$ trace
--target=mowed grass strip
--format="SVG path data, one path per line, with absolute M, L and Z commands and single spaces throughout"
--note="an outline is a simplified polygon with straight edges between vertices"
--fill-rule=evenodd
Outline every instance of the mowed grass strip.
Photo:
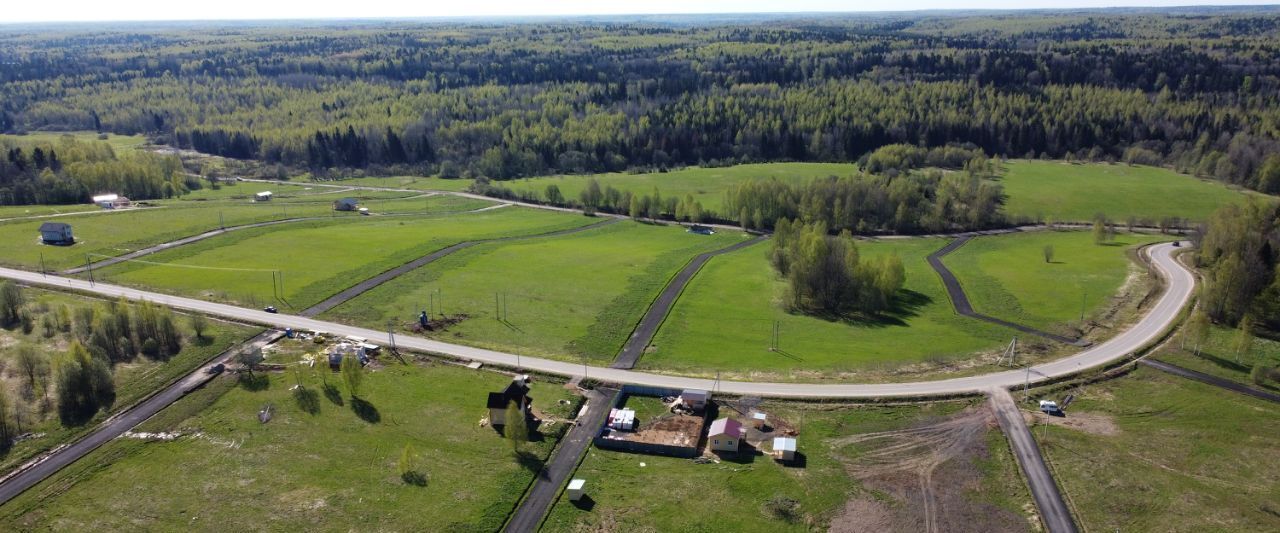
M 589 224 L 593 220 L 580 216 L 534 209 L 506 208 L 487 212 L 426 217 L 362 217 L 357 221 L 312 221 L 238 231 L 144 257 L 141 262 L 127 262 L 94 271 L 99 280 L 150 288 L 181 295 L 254 306 L 267 302 L 276 302 L 273 270 L 283 273 L 283 309 L 299 311 L 359 282 L 431 252 L 463 241 L 543 233 Z
M 1138 268 L 1128 257 L 1129 250 L 1147 243 L 1173 239 L 1169 236 L 1122 232 L 1112 241 L 1099 246 L 1089 231 L 1037 231 L 1032 232 L 974 238 L 942 260 L 960 281 L 977 312 L 1042 329 L 1057 330 L 1069 323 L 1078 325 L 1082 312 L 1087 320 L 1109 306 L 1131 272 Z M 1053 262 L 1045 262 L 1044 255 L 1045 246 L 1053 247 Z
M 474 180 L 470 179 L 411 176 L 390 176 L 388 177 L 375 177 L 341 178 L 334 180 L 325 180 L 317 183 L 344 186 L 356 186 L 419 190 L 434 190 L 459 192 L 467 190 Z M 293 183 L 304 184 L 311 181 L 301 178 L 294 178 Z
M 482 245 L 459 252 L 407 274 L 328 312 L 328 318 L 375 327 L 385 326 L 388 320 L 409 323 L 434 302 L 448 316 L 463 318 L 460 322 L 432 335 L 443 340 L 563 359 L 585 357 L 600 364 L 613 359 L 648 307 L 674 274 L 697 254 L 725 247 L 748 237 L 736 232 L 723 232 L 710 236 L 691 234 L 678 225 L 660 226 L 625 221 L 571 235 Z
M 1114 220 L 1125 222 L 1132 216 L 1151 225 L 1166 217 L 1178 217 L 1202 222 L 1215 210 L 1225 204 L 1245 202 L 1248 197 L 1261 195 L 1234 190 L 1219 182 L 1200 179 L 1163 168 L 1117 164 L 1080 163 L 1076 164 L 1058 161 L 1013 160 L 1004 164 L 1005 170 L 999 181 L 1008 197 L 1005 209 L 1007 215 L 1035 220 L 1089 222 L 1100 212 Z
M 859 173 L 856 165 L 843 163 L 763 163 L 718 167 L 691 167 L 665 172 L 631 173 L 612 173 L 589 175 L 568 175 L 511 180 L 496 183 L 518 191 L 534 192 L 543 200 L 546 187 L 553 184 L 560 189 L 565 198 L 576 201 L 581 191 L 585 189 L 590 179 L 596 179 L 602 188 L 612 186 L 617 189 L 643 195 L 651 194 L 656 186 L 663 197 L 675 197 L 683 200 L 689 194 L 705 208 L 728 218 L 736 218 L 737 214 L 718 213 L 722 208 L 725 192 L 733 185 L 740 182 L 775 178 L 783 182 L 803 183 L 813 179 L 834 176 L 851 176 Z
M 518 461 L 507 439 L 477 422 L 488 414 L 484 401 L 488 392 L 501 390 L 511 377 L 446 365 L 394 364 L 366 373 L 361 396 L 369 407 L 357 415 L 345 388 L 329 399 L 316 372 L 303 368 L 304 403 L 292 389 L 298 382 L 292 371 L 267 374 L 260 391 L 234 386 L 235 376 L 227 376 L 183 399 L 138 429 L 142 431 L 180 431 L 183 436 L 170 442 L 117 439 L 0 508 L 0 522 L 16 529 L 102 530 L 264 530 L 495 531 L 499 529 L 568 424 L 560 422 L 543 427 L 544 439 L 523 445 L 528 457 Z M 556 402 L 573 398 L 559 383 L 534 383 L 531 393 L 536 409 L 564 415 Z M 402 482 L 397 463 L 406 444 L 416 449 L 425 487 Z M 257 413 L 269 404 L 273 410 L 271 422 L 260 424 Z M 342 388 L 340 376 L 324 368 L 324 381 Z
M 1062 422 L 1102 418 L 1113 422 L 1114 432 L 1099 432 L 1053 426 L 1032 428 L 1083 528 L 1092 531 L 1275 531 L 1280 493 L 1280 471 L 1276 470 L 1275 451 L 1280 445 L 1280 406 L 1140 366 L 1127 376 L 1075 390 L 1076 398 Z
M 654 343 L 638 365 L 644 368 L 713 374 L 718 371 L 737 374 L 767 373 L 770 379 L 792 379 L 809 372 L 856 372 L 934 360 L 952 359 L 1007 344 L 1013 333 L 1002 328 L 956 315 L 937 274 L 925 263 L 925 257 L 948 242 L 944 239 L 903 239 L 857 243 L 863 257 L 894 253 L 903 260 L 907 280 L 896 310 L 878 318 L 834 320 L 787 312 L 782 300 L 787 283 L 778 277 L 766 258 L 771 241 L 711 259 L 690 283 L 655 337 Z M 769 350 L 775 320 L 780 326 L 780 351 Z

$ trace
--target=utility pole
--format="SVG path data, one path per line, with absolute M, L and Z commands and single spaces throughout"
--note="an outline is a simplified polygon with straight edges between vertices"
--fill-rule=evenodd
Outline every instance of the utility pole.
M 507 293 L 504 291 L 502 294 L 502 312 L 504 321 L 509 321 L 508 307 L 507 302 Z
M 86 254 L 86 267 L 88 271 L 90 286 L 93 287 L 94 285 L 94 278 L 92 269 L 92 265 L 89 254 Z
M 394 319 L 389 319 L 387 324 L 389 341 L 390 348 L 393 353 L 397 352 L 394 335 Z
M 1029 378 L 1031 367 L 1029 363 L 1026 368 L 1026 376 L 1024 382 L 1024 404 L 1029 398 Z
M 496 291 L 494 295 L 495 303 L 495 320 L 501 321 L 502 320 L 499 307 L 499 301 L 498 294 Z
M 1081 307 L 1080 320 L 1081 327 L 1083 330 L 1086 304 L 1086 300 L 1087 294 L 1082 291 L 1082 303 Z
M 40 255 L 40 265 L 41 273 L 43 277 L 47 277 L 46 272 L 45 262 L 44 260 L 43 253 L 41 250 Z
M 219 210 L 219 222 L 220 230 L 225 230 L 225 225 L 224 220 L 223 211 Z

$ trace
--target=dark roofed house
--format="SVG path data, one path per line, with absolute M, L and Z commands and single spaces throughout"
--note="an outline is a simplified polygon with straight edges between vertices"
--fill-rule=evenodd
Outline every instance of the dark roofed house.
M 346 197 L 348 198 L 342 198 L 334 202 L 333 205 L 334 210 L 341 211 L 356 211 L 359 202 L 354 198 Z
M 44 222 L 39 229 L 41 236 L 42 242 L 46 244 L 61 245 L 74 244 L 74 239 L 71 225 L 66 223 L 56 222 Z
M 496 426 L 505 425 L 505 412 L 509 404 L 514 402 L 525 415 L 529 417 L 532 400 L 528 395 L 530 379 L 528 375 L 516 375 L 503 391 L 488 393 L 487 406 L 490 411 L 490 424 Z

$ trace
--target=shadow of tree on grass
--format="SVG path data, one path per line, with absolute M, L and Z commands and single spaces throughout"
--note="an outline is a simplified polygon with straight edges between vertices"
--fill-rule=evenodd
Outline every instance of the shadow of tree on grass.
M 294 399 L 300 410 L 312 415 L 318 414 L 320 410 L 319 394 L 313 389 L 300 386 L 294 390 L 293 395 Z
M 238 376 L 238 384 L 243 388 L 250 391 L 262 391 L 268 389 L 270 385 L 270 380 L 268 376 L 263 373 L 241 372 Z
M 344 405 L 343 398 L 338 388 L 334 385 L 326 383 L 322 385 L 324 395 L 329 401 L 335 405 L 340 406 Z
M 381 419 L 381 415 L 375 406 L 367 401 L 357 397 L 351 397 L 351 409 L 358 417 L 367 422 L 372 423 L 379 423 Z

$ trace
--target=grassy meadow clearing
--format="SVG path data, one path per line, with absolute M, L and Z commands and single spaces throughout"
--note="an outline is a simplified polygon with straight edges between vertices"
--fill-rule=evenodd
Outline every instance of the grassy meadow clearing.
M 624 221 L 572 235 L 487 244 L 464 250 L 391 281 L 325 314 L 327 318 L 375 327 L 385 326 L 389 319 L 408 323 L 435 301 L 449 317 L 462 319 L 439 332 L 429 334 L 444 340 L 555 358 L 586 357 L 599 364 L 612 360 L 647 308 L 671 277 L 697 254 L 722 248 L 747 237 L 736 232 L 721 232 L 711 236 L 692 234 L 675 225 L 661 226 Z M 500 321 L 495 314 L 495 293 L 505 294 L 505 312 Z
M 944 262 L 961 282 L 975 310 L 988 315 L 1042 329 L 1053 330 L 1069 323 L 1078 323 L 1082 314 L 1088 319 L 1109 306 L 1128 276 L 1141 268 L 1130 260 L 1125 251 L 1148 243 L 1173 239 L 1167 236 L 1120 232 L 1113 241 L 1101 245 L 1096 244 L 1090 231 L 1038 231 L 1006 235 L 977 237 L 944 258 Z M 1053 247 L 1053 261 L 1046 262 L 1044 256 L 1046 246 Z
M 717 371 L 736 374 L 765 373 L 771 378 L 790 379 L 810 373 L 853 372 L 938 359 L 951 359 L 1007 344 L 1013 334 L 1003 328 L 956 315 L 940 280 L 924 260 L 926 256 L 946 244 L 947 239 L 907 239 L 857 242 L 863 258 L 896 253 L 904 263 L 907 281 L 895 310 L 877 318 L 828 319 L 787 312 L 783 304 L 786 282 L 778 278 L 766 257 L 771 243 L 767 242 L 711 259 L 690 283 L 659 330 L 649 351 L 640 361 L 641 368 L 713 374 Z M 780 351 L 769 351 L 774 321 L 779 322 Z
M 1008 198 L 1004 211 L 1010 216 L 1064 222 L 1089 222 L 1100 212 L 1114 221 L 1125 222 L 1131 217 L 1153 224 L 1166 217 L 1178 217 L 1202 222 L 1216 209 L 1228 203 L 1239 203 L 1256 194 L 1234 190 L 1221 183 L 1197 178 L 1163 168 L 1120 164 L 1074 163 L 1055 161 L 1013 160 L 1002 164 L 1005 168 L 999 180 Z
M 1083 529 L 1102 531 L 1275 531 L 1280 493 L 1280 472 L 1275 468 L 1274 451 L 1280 444 L 1280 406 L 1141 366 L 1124 377 L 1075 389 L 1076 399 L 1063 419 L 1048 427 L 1038 424 L 1032 429 Z M 1058 426 L 1078 422 L 1077 428 Z
M 594 221 L 584 217 L 533 209 L 505 208 L 487 212 L 430 217 L 363 217 L 358 221 L 307 221 L 238 231 L 147 256 L 140 262 L 127 262 L 94 271 L 98 279 L 189 296 L 254 306 L 277 301 L 274 270 L 283 274 L 283 302 L 277 303 L 282 309 L 297 312 L 363 280 L 417 258 L 459 242 L 517 235 L 532 235 L 580 226 Z M 442 202 L 449 204 L 455 200 L 447 197 Z
M 337 212 L 332 209 L 332 200 L 324 199 L 305 203 L 229 201 L 190 202 L 170 201 L 157 207 L 122 210 L 116 212 L 59 217 L 57 221 L 71 223 L 77 243 L 71 246 L 49 246 L 41 244 L 38 229 L 45 219 L 18 220 L 0 224 L 0 245 L 5 251 L 0 257 L 0 264 L 30 269 L 39 269 L 42 257 L 46 267 L 50 272 L 83 265 L 88 257 L 99 260 L 106 256 L 117 256 L 142 248 L 228 226 L 304 217 L 320 217 L 363 221 L 367 219 L 354 212 Z M 490 204 L 477 200 L 442 196 L 412 200 L 389 200 L 383 205 L 371 199 L 371 204 L 389 206 L 396 213 L 438 214 L 479 208 Z
M 171 440 L 116 439 L 0 508 L 0 522 L 17 529 L 278 530 L 401 530 L 494 531 L 500 528 L 567 425 L 562 421 L 576 404 L 574 396 L 559 383 L 533 383 L 534 408 L 558 420 L 541 428 L 541 437 L 522 446 L 522 455 L 515 454 L 511 444 L 493 429 L 476 423 L 489 412 L 484 408 L 486 393 L 502 389 L 510 376 L 412 360 L 407 366 L 390 359 L 366 369 L 359 399 L 353 401 L 338 374 L 304 369 L 303 373 L 258 371 L 256 378 L 237 386 L 236 375 L 224 375 L 137 428 L 139 432 L 175 431 L 182 436 Z M 426 478 L 421 486 L 402 481 L 399 461 L 407 444 L 416 452 L 415 470 Z M 259 423 L 257 412 L 269 404 L 274 410 L 270 423 Z

